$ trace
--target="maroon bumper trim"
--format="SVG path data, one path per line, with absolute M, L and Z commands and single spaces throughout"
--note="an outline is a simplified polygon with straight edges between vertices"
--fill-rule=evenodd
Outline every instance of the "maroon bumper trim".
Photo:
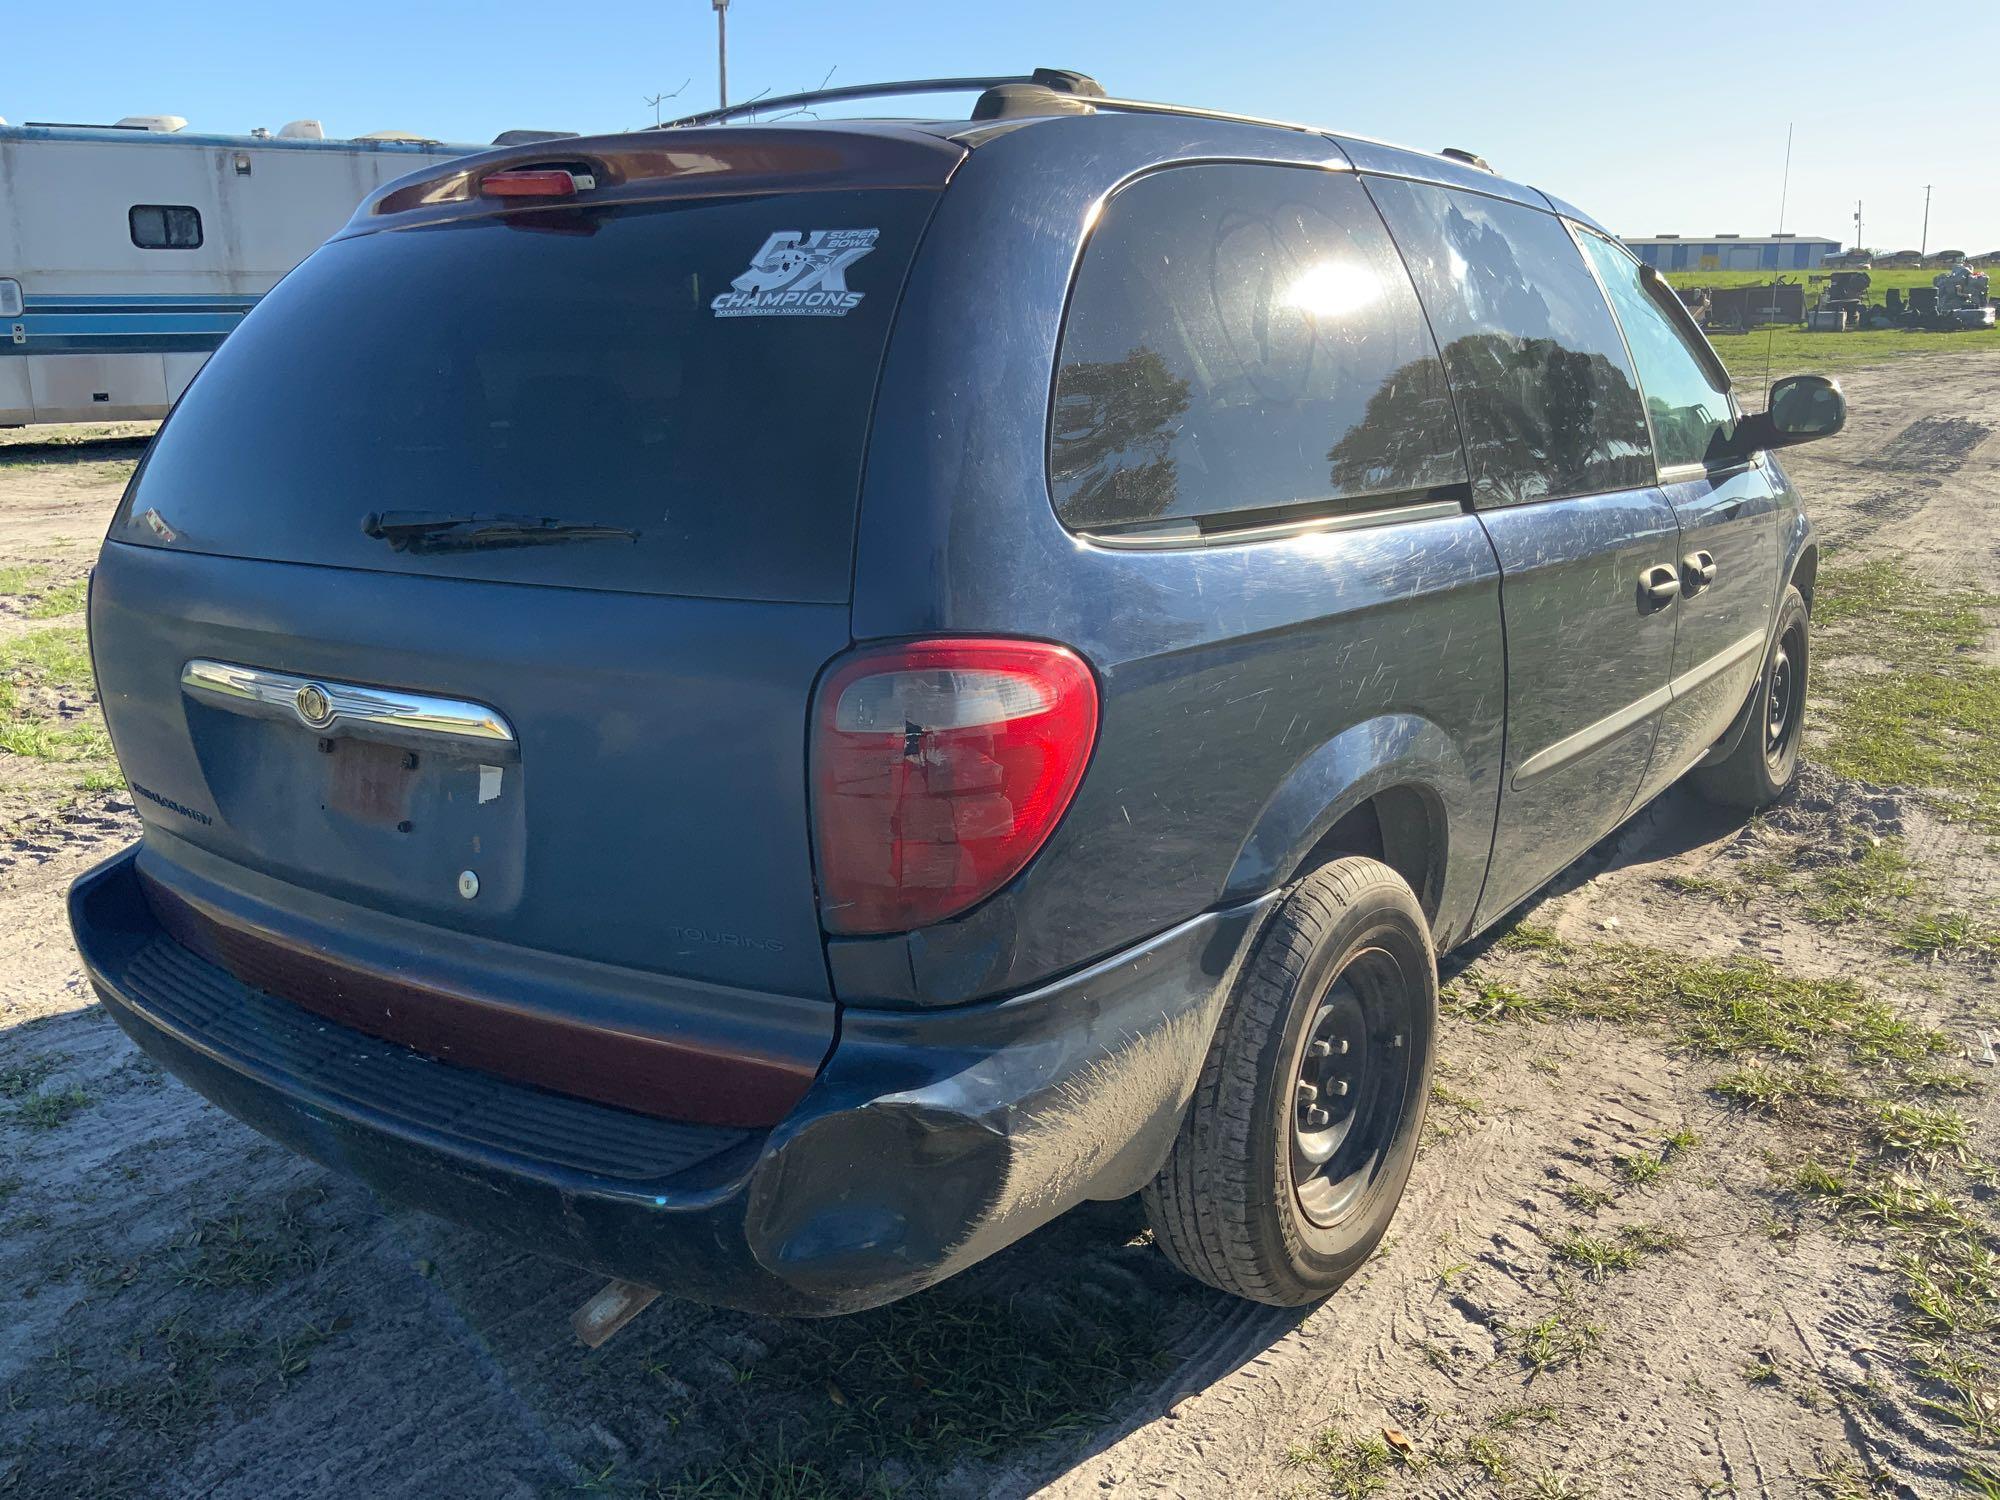
M 166 886 L 142 870 L 137 873 L 147 900 L 168 936 L 243 983 L 356 1031 L 409 1047 L 432 1058 L 517 1082 L 665 1119 L 757 1129 L 778 1123 L 804 1095 L 816 1076 L 825 1049 L 785 1053 L 744 1037 L 704 1035 L 683 1027 L 657 1032 L 607 1028 L 453 988 L 417 967 L 396 975 L 354 965 L 269 931 L 250 929 Z

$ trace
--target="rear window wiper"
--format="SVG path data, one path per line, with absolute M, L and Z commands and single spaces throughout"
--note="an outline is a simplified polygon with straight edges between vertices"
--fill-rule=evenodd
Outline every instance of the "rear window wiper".
M 415 511 L 393 511 L 368 514 L 363 523 L 364 535 L 388 542 L 394 550 L 420 552 L 550 544 L 577 540 L 606 539 L 636 542 L 640 533 L 630 528 L 588 523 L 570 523 L 557 518 L 510 514 L 457 514 Z

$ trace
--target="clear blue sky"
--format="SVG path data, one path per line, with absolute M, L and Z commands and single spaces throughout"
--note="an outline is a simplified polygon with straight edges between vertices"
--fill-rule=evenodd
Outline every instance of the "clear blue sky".
M 833 67 L 836 83 L 1066 66 L 1096 74 L 1112 92 L 1310 121 L 1426 148 L 1466 145 L 1510 175 L 1551 188 L 1627 234 L 1769 233 L 1776 223 L 1787 122 L 1797 125 L 1785 229 L 1852 242 L 1855 199 L 1863 200 L 1865 241 L 1883 249 L 1917 244 L 1925 183 L 1935 184 L 1930 247 L 2000 249 L 2000 140 L 1991 105 L 2000 88 L 2000 20 L 1986 7 L 1811 3 L 1655 7 L 1624 3 L 1509 5 L 1486 0 L 1416 0 L 1363 6 L 1330 0 L 1017 0 L 994 6 L 892 0 L 732 0 L 731 96 L 812 87 Z M 315 116 L 335 135 L 390 128 L 479 143 L 510 127 L 616 130 L 651 120 L 644 97 L 688 85 L 672 107 L 703 108 L 715 102 L 714 17 L 708 0 L 573 0 L 567 4 L 344 0 L 337 4 L 156 0 L 143 4 L 13 0 L 7 7 L 0 115 L 10 120 L 106 121 L 128 113 L 181 113 L 197 128 L 235 132 Z

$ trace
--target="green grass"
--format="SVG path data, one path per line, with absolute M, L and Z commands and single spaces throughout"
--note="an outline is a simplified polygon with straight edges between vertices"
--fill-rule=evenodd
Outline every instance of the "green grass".
M 76 767 L 76 788 L 88 792 L 122 786 L 107 732 L 93 702 L 87 712 L 51 712 L 47 694 L 94 699 L 94 685 L 86 634 L 83 626 L 52 626 L 33 630 L 0 646 L 0 752 L 37 761 Z
M 23 1063 L 0 1070 L 0 1098 L 15 1100 L 35 1091 L 44 1080 L 59 1067 L 65 1059 L 61 1054 L 39 1056 Z
M 1665 279 L 1676 288 L 1703 287 L 1718 289 L 1764 285 L 1778 280 L 1806 286 L 1809 301 L 1828 284 L 1833 271 L 1734 271 L 1685 269 L 1663 273 Z M 1869 270 L 1870 284 L 1865 300 L 1876 305 L 1885 305 L 1887 291 L 1894 287 L 1906 293 L 1913 289 L 1931 287 L 1940 268 L 1875 268 Z
M 1601 1280 L 1613 1272 L 1635 1269 L 1646 1255 L 1663 1253 L 1679 1246 L 1678 1236 L 1652 1225 L 1635 1224 L 1623 1227 L 1613 1236 L 1591 1234 L 1573 1229 L 1562 1231 L 1551 1243 L 1552 1252 L 1558 1260 L 1582 1270 L 1589 1279 Z
M 1871 1138 L 1884 1151 L 1935 1160 L 1946 1157 L 1962 1165 L 1974 1160 L 1970 1121 L 1957 1110 L 1928 1108 L 1887 1100 L 1872 1107 Z
M 1578 1362 L 1598 1349 L 1603 1336 L 1603 1329 L 1586 1318 L 1571 1296 L 1561 1296 L 1556 1310 L 1529 1325 L 1498 1325 L 1504 1346 L 1535 1374 Z
M 38 619 L 57 618 L 82 612 L 88 599 L 89 577 L 75 579 L 44 592 L 30 604 L 26 612 L 29 618 Z
M 40 586 L 46 575 L 46 570 L 40 567 L 23 565 L 0 567 L 0 596 L 13 597 L 33 592 Z
M 1909 857 L 1900 838 L 1858 839 L 1847 858 L 1800 868 L 1796 855 L 1823 853 L 1794 842 L 1781 854 L 1741 862 L 1726 876 L 1679 874 L 1664 878 L 1667 885 L 1678 891 L 1733 905 L 1746 905 L 1760 893 L 1776 891 L 1797 896 L 1799 909 L 1810 919 L 1830 926 L 1866 922 L 1877 925 L 1891 949 L 1925 959 L 1961 954 L 1985 958 L 2000 957 L 2000 925 L 1936 904 L 1936 892 Z M 1494 982 L 1473 979 L 1461 982 L 1474 994 Z M 1460 1007 L 1472 1019 L 1482 1019 L 1477 1006 L 1467 1004 Z M 1511 1008 L 1517 1011 L 1536 1003 L 1524 996 Z M 1494 1006 L 1493 1016 L 1503 1014 L 1509 1007 Z
M 1766 1066 L 1753 1061 L 1753 1065 L 1728 1072 L 1710 1086 L 1713 1092 L 1751 1110 L 1781 1119 L 1793 1117 L 1804 1108 L 1848 1099 L 1847 1086 L 1838 1075 L 1825 1067 L 1814 1065 L 1795 1066 L 1789 1065 Z
M 1709 337 L 1741 389 L 1762 393 L 1767 367 L 1773 380 L 1794 373 L 1831 373 L 1917 354 L 2000 348 L 2000 330 L 1945 333 L 1911 330 L 1879 330 L 1837 334 L 1809 333 L 1796 324 L 1738 334 L 1711 333 Z M 1678 271 L 1665 274 L 1674 287 L 1726 288 L 1765 285 L 1776 279 L 1805 285 L 1808 306 L 1827 285 L 1827 272 Z M 1891 287 L 1905 291 L 1932 285 L 1936 269 L 1873 270 L 1866 300 L 1882 306 Z
M 1638 1248 L 1612 1238 L 1568 1230 L 1556 1237 L 1551 1248 L 1557 1259 L 1579 1268 L 1592 1279 L 1602 1279 L 1613 1271 L 1630 1270 L 1639 1264 L 1642 1255 Z
M 1525 993 L 1507 984 L 1478 975 L 1465 975 L 1444 986 L 1440 992 L 1440 1013 L 1453 1018 L 1476 1023 L 1497 1023 L 1502 1021 L 1549 1019 L 1555 1015 L 1546 999 Z
M 307 1211 L 329 1196 L 324 1188 L 312 1188 L 287 1196 L 272 1213 L 254 1219 L 238 1212 L 200 1220 L 178 1244 L 177 1284 L 213 1289 L 266 1288 L 323 1266 L 331 1250 L 319 1229 L 307 1218 Z
M 1984 613 L 2000 608 L 2000 595 L 1935 588 L 1895 561 L 1878 560 L 1850 567 L 1830 566 L 1821 577 L 1815 598 L 1815 684 L 1818 722 L 1827 730 L 1817 758 L 1837 774 L 1873 783 L 1922 789 L 1943 814 L 1971 822 L 1988 831 L 2000 831 L 2000 669 L 1973 656 L 1988 634 Z M 1852 669 L 1829 674 L 1827 665 L 1855 661 Z
M 1650 950 L 1611 954 L 1604 973 L 1636 1014 L 1661 1018 L 1682 1044 L 1696 1051 L 1724 1057 L 1763 1057 L 1807 1061 L 1838 1055 L 1856 1062 L 1913 1061 L 1954 1050 L 1950 1039 L 1872 998 L 1852 979 L 1802 979 L 1758 958 L 1695 960 Z
M 1054 1307 L 992 1296 L 931 1294 L 828 1323 L 807 1325 L 807 1332 L 755 1366 L 740 1398 L 739 1422 L 727 1443 L 648 1492 L 664 1496 L 851 1496 L 890 1464 L 929 1475 L 965 1461 L 987 1459 L 1048 1438 L 1081 1433 L 1102 1423 L 1119 1400 L 1165 1365 L 1165 1331 L 1152 1316 L 1121 1317 L 1108 1327 L 1088 1299 L 1057 1291 Z
M 1359 1500 L 1382 1490 L 1398 1460 L 1397 1452 L 1380 1436 L 1355 1436 L 1335 1428 L 1318 1433 L 1309 1443 L 1293 1447 L 1285 1456 L 1286 1467 L 1307 1474 L 1321 1495 L 1347 1500 Z
M 1859 842 L 1847 861 L 1816 867 L 1804 883 L 1802 909 L 1812 920 L 1831 925 L 1863 918 L 1880 919 L 1893 915 L 1920 894 L 1921 885 L 1899 839 Z
M 42 1090 L 26 1094 L 17 1100 L 14 1107 L 15 1117 L 28 1126 L 40 1129 L 55 1129 L 92 1102 L 90 1095 L 78 1084 L 62 1089 Z
M 1886 1238 L 1894 1249 L 1892 1262 L 1911 1324 L 1922 1338 L 1956 1340 L 1986 1334 L 2000 1324 L 2000 1258 L 1993 1253 L 1991 1230 L 1972 1203 L 1911 1172 L 1923 1164 L 1907 1162 L 1886 1171 L 1858 1157 L 1837 1168 L 1810 1157 L 1793 1166 L 1788 1181 L 1792 1190 L 1818 1206 L 1832 1224 L 1849 1232 Z
M 16 673 L 30 673 L 53 687 L 74 690 L 89 690 L 93 681 L 86 631 L 82 626 L 59 626 L 32 631 L 0 646 L 0 670 Z
M 308 1324 L 269 1338 L 241 1328 L 198 1329 L 186 1314 L 169 1317 L 95 1365 L 88 1365 L 74 1346 L 56 1345 L 46 1358 L 66 1387 L 70 1403 L 89 1405 L 169 1448 L 184 1445 L 207 1429 L 234 1397 L 269 1386 L 283 1387 L 309 1369 L 312 1352 L 348 1326 L 340 1317 Z
M 2000 926 L 1980 921 L 1962 912 L 1948 911 L 1928 914 L 1912 919 L 1897 929 L 1892 938 L 1895 947 L 1919 957 L 1931 958 L 1950 953 L 1968 952 L 1989 957 L 2000 956 Z
M 1808 333 L 1794 326 L 1736 334 L 1710 333 L 1709 339 L 1751 407 L 1761 407 L 1768 381 L 1799 373 L 1831 374 L 1917 355 L 2000 351 L 2000 328 L 1946 333 L 1909 330 L 1871 330 L 1843 333 Z
M 1577 1210 L 1594 1214 L 1616 1200 L 1617 1195 L 1610 1190 L 1590 1185 L 1572 1183 L 1563 1189 L 1562 1196 L 1565 1202 Z
M 1663 1179 L 1668 1171 L 1699 1145 L 1699 1138 L 1690 1130 L 1684 1128 L 1666 1138 L 1657 1152 L 1643 1150 L 1614 1158 L 1612 1167 L 1629 1186 L 1649 1186 Z
M 1558 956 L 1571 946 L 1551 928 L 1523 921 L 1518 923 L 1496 940 L 1496 947 L 1515 952 L 1533 952 Z
M 1949 1038 L 1873 998 L 1853 979 L 1802 979 L 1758 958 L 1699 959 L 1635 945 L 1576 945 L 1565 965 L 1530 995 L 1470 974 L 1455 980 L 1447 1012 L 1481 1020 L 1606 1021 L 1662 1027 L 1677 1044 L 1695 1052 L 1740 1060 L 1756 1056 L 1797 1062 L 1916 1063 L 1956 1050 Z M 1508 998 L 1496 1004 L 1491 996 L 1503 990 Z
M 61 763 L 72 763 L 107 760 L 112 754 L 112 746 L 107 733 L 95 722 L 87 722 L 65 728 L 46 720 L 17 718 L 0 724 L 0 750 L 38 760 Z M 85 780 L 103 780 L 108 772 L 86 773 Z M 100 788 L 86 785 L 86 791 Z
M 1901 1370 L 1926 1408 L 1979 1443 L 2000 1442 L 2000 1240 L 1983 1204 L 2000 1175 L 1978 1152 L 1975 1112 L 1946 1102 L 1982 1089 L 1984 1081 L 1955 1062 L 1961 1050 L 1952 1038 L 1905 1015 L 1852 980 L 1804 978 L 1752 957 L 1710 960 L 1629 945 L 1578 944 L 1527 993 L 1492 1004 L 1493 986 L 1473 971 L 1459 977 L 1473 1018 L 1614 1020 L 1653 1033 L 1685 1051 L 1726 1064 L 1708 1084 L 1713 1093 L 1784 1125 L 1790 1154 L 1769 1150 L 1779 1199 L 1765 1219 L 1767 1231 L 1792 1239 L 1818 1221 L 1832 1234 L 1868 1247 L 1854 1253 L 1891 1275 L 1900 1316 Z M 1550 1233 L 1552 1261 L 1582 1274 L 1558 1285 L 1558 1306 L 1540 1321 L 1499 1328 L 1503 1347 L 1534 1372 L 1586 1360 L 1600 1338 L 1578 1299 L 1578 1288 L 1635 1270 L 1647 1255 L 1675 1248 L 1671 1234 L 1641 1223 L 1610 1231 L 1600 1223 Z M 1898 921 L 1897 940 L 1910 950 L 1944 950 L 1986 942 L 1982 921 L 1923 907 L 1929 895 L 1899 844 L 1866 847 L 1816 886 L 1808 875 L 1789 885 L 1824 903 L 1826 919 Z M 1896 654 L 1975 637 L 1957 602 L 1913 595 L 1892 605 L 1908 618 Z M 1608 1172 L 1629 1191 L 1659 1183 L 1697 1144 L 1689 1131 L 1613 1158 Z M 1595 1215 L 1618 1199 L 1605 1189 L 1572 1184 L 1563 1194 L 1570 1207 Z M 1779 1368 L 1768 1357 L 1745 1367 L 1746 1381 L 1778 1382 Z M 1887 574 L 1863 577 L 1863 590 L 1882 590 Z

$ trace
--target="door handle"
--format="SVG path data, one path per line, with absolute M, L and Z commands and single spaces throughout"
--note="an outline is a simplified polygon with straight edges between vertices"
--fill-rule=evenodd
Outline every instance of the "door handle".
M 1686 592 L 1693 593 L 1712 584 L 1717 576 L 1717 565 L 1712 554 L 1705 550 L 1698 550 L 1682 560 L 1682 571 Z
M 1661 564 L 1646 568 L 1640 576 L 1639 584 L 1642 601 L 1661 608 L 1670 603 L 1682 593 L 1682 581 L 1679 572 L 1672 566 Z

